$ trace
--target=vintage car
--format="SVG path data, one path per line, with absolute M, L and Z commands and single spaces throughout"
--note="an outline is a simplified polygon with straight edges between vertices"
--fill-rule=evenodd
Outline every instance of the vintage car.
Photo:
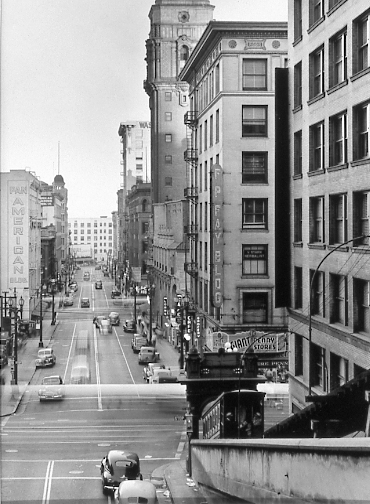
M 99 328 L 100 334 L 106 334 L 111 333 L 113 332 L 112 325 L 109 319 L 102 319 L 100 322 Z
M 95 289 L 102 289 L 103 287 L 102 282 L 101 280 L 97 280 L 95 283 Z
M 66 297 L 63 302 L 63 306 L 67 307 L 69 306 L 73 306 L 73 298 L 71 297 Z
M 138 455 L 133 452 L 128 452 L 120 450 L 110 450 L 106 456 L 102 459 L 100 469 L 103 493 L 113 492 L 120 484 L 124 479 L 129 480 L 142 479 L 142 476 L 140 472 L 140 463 Z
M 159 360 L 159 354 L 155 349 L 153 346 L 142 346 L 139 351 L 138 358 L 138 363 L 140 364 L 156 362 Z
M 177 376 L 169 369 L 159 369 L 155 368 L 153 371 L 152 377 L 151 375 L 149 379 L 149 384 L 173 383 L 177 383 Z
M 36 368 L 43 367 L 51 366 L 55 365 L 56 361 L 56 357 L 54 353 L 52 348 L 43 348 L 38 351 L 38 355 L 35 361 L 35 364 Z
M 135 320 L 131 320 L 126 320 L 123 327 L 124 332 L 131 333 L 135 333 L 136 331 L 136 324 Z
M 118 313 L 116 312 L 111 312 L 108 317 L 112 325 L 117 325 L 117 327 L 120 323 L 120 317 Z
M 119 488 L 114 491 L 115 500 L 117 504 L 141 503 L 150 504 L 157 504 L 158 502 L 155 485 L 149 481 L 133 480 L 125 480 L 120 483 Z
M 152 363 L 148 363 L 146 367 L 144 367 L 143 372 L 143 377 L 146 382 L 149 383 L 150 376 L 152 376 L 154 368 L 155 369 L 165 369 L 165 365 L 155 362 L 150 362 Z
M 105 315 L 101 315 L 99 316 L 95 316 L 93 319 L 93 323 L 95 326 L 95 327 L 99 329 L 102 320 L 108 320 L 106 316 Z
M 116 287 L 115 286 L 112 290 L 111 294 L 111 298 L 113 299 L 117 297 L 120 297 L 121 295 L 121 291 Z
M 60 400 L 64 398 L 64 390 L 63 381 L 61 377 L 57 375 L 46 377 L 42 380 L 41 386 L 38 392 L 39 398 L 40 401 L 49 400 Z
M 90 307 L 90 303 L 89 298 L 82 298 L 81 301 L 81 308 L 86 308 L 84 307 L 88 308 Z
M 89 281 L 90 279 L 90 274 L 89 272 L 85 272 L 83 275 L 83 280 L 85 281 Z
M 74 281 L 70 283 L 69 286 L 68 286 L 71 291 L 76 292 L 78 289 L 78 285 L 76 281 Z

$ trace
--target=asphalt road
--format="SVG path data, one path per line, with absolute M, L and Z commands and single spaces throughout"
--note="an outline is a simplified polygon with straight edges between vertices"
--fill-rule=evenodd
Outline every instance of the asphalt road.
M 120 305 L 110 298 L 112 280 L 102 276 L 102 272 L 84 268 L 91 271 L 91 281 L 82 281 L 82 270 L 75 276 L 79 286 L 72 307 L 64 308 L 57 307 L 59 324 L 52 343 L 57 359 L 55 366 L 38 370 L 26 392 L 16 415 L 9 417 L 1 433 L 2 466 L 1 471 L 2 486 L 1 493 L 2 502 L 17 503 L 40 503 L 111 502 L 111 497 L 103 497 L 100 478 L 100 461 L 108 450 L 115 448 L 138 452 L 141 463 L 141 472 L 146 479 L 156 467 L 180 458 L 185 439 L 184 424 L 176 419 L 183 415 L 185 407 L 185 389 L 179 384 L 153 386 L 143 383 L 143 369 L 131 348 L 131 334 L 123 333 L 122 322 L 127 318 L 131 318 L 132 302 L 126 301 Z M 91 385 L 69 385 L 76 354 L 76 340 L 81 330 L 87 330 L 90 346 L 87 357 L 91 372 Z M 62 401 L 39 403 L 38 390 L 43 377 L 58 374 L 65 382 L 66 395 Z M 112 334 L 101 336 L 91 321 L 95 315 L 104 315 L 116 310 L 121 316 L 121 326 L 114 326 Z M 162 363 L 169 365 L 177 365 L 177 354 L 166 342 L 157 341 Z M 91 308 L 80 308 L 81 297 L 90 297 Z M 95 279 L 103 279 L 103 290 L 95 290 Z

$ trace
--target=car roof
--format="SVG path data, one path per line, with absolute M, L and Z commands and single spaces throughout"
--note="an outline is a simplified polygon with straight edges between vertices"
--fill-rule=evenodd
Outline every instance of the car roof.
M 89 298 L 85 297 L 81 299 L 83 300 L 81 301 L 89 301 Z
M 42 384 L 43 384 L 50 380 L 57 380 L 59 384 L 62 379 L 61 376 L 57 375 L 51 375 L 53 376 L 44 377 L 42 380 Z
M 156 499 L 156 488 L 154 484 L 148 481 L 136 480 L 126 480 L 121 482 L 118 491 L 119 498 L 126 499 L 133 497 L 140 497 L 148 499 Z
M 38 352 L 39 354 L 46 353 L 53 353 L 53 349 L 51 348 L 42 348 L 44 349 L 40 349 Z
M 115 315 L 119 315 L 119 313 L 118 312 L 114 312 L 114 311 L 110 313 L 110 316 Z
M 124 460 L 128 459 L 130 460 L 134 460 L 138 459 L 138 455 L 134 452 L 128 452 L 121 450 L 110 450 L 108 453 L 108 459 L 110 463 L 116 462 L 118 460 Z

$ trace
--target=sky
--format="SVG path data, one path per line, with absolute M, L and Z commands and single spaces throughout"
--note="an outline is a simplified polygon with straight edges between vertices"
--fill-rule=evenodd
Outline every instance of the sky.
M 150 31 L 149 11 L 155 0 L 0 0 L 2 9 L 1 18 L 1 171 L 24 170 L 34 172 L 39 179 L 50 185 L 58 172 L 63 176 L 68 192 L 68 217 L 96 217 L 110 215 L 117 207 L 117 195 L 121 182 L 121 146 L 118 134 L 120 122 L 131 120 L 150 120 L 148 97 L 142 87 L 146 76 L 145 43 Z M 213 0 L 214 19 L 220 21 L 288 21 L 288 0 Z

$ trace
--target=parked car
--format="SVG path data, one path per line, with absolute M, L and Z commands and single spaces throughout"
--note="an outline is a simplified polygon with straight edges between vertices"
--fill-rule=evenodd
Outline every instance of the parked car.
M 101 265 L 96 265 L 95 268 L 95 270 L 101 270 Z
M 91 374 L 89 365 L 87 359 L 86 355 L 80 355 L 74 360 L 72 368 L 70 382 L 72 384 L 89 384 L 91 381 Z
M 114 287 L 112 290 L 111 295 L 112 300 L 114 298 L 119 297 L 121 296 L 121 292 L 118 288 Z
M 69 289 L 75 292 L 78 290 L 78 285 L 76 281 L 74 281 L 70 283 L 68 287 L 69 287 Z
M 46 377 L 42 379 L 41 387 L 38 393 L 40 401 L 49 400 L 59 400 L 64 398 L 64 390 L 63 381 L 61 377 L 57 375 Z
M 83 275 L 83 279 L 86 281 L 89 281 L 90 279 L 90 274 L 89 272 L 85 272 Z
M 52 348 L 43 348 L 38 351 L 38 355 L 35 361 L 35 364 L 36 368 L 41 367 L 53 366 L 56 362 L 56 357 Z
M 120 317 L 118 313 L 116 312 L 111 312 L 108 317 L 112 325 L 117 325 L 117 327 L 120 323 Z
M 148 363 L 146 367 L 144 367 L 143 372 L 143 377 L 146 382 L 149 383 L 149 379 L 151 375 L 152 376 L 154 368 L 155 369 L 165 369 L 165 365 L 155 362 L 150 362 L 152 363 Z
M 104 320 L 101 320 L 99 328 L 100 334 L 105 334 L 112 333 L 113 331 L 111 322 L 107 319 L 102 319 Z
M 157 504 L 158 500 L 156 492 L 156 486 L 149 481 L 133 480 L 125 480 L 120 483 L 119 488 L 114 491 L 115 500 L 117 504 L 139 503 L 152 504 Z
M 66 297 L 63 302 L 63 305 L 64 307 L 73 306 L 73 298 L 71 297 Z
M 134 353 L 139 353 L 141 347 L 146 346 L 147 346 L 148 342 L 146 337 L 145 337 L 140 334 L 134 334 L 131 342 L 131 346 Z
M 156 362 L 159 360 L 159 356 L 158 352 L 156 352 L 155 348 L 151 346 L 142 346 L 139 351 L 138 359 L 138 363 L 141 364 L 145 363 Z
M 102 482 L 102 489 L 104 494 L 110 491 L 113 491 L 118 488 L 123 479 L 129 480 L 142 479 L 142 476 L 140 472 L 140 463 L 138 455 L 133 452 L 128 452 L 120 450 L 110 450 L 106 456 L 101 460 L 100 470 Z
M 135 320 L 131 320 L 126 320 L 123 327 L 124 332 L 131 333 L 135 333 L 136 331 L 136 324 Z
M 153 372 L 152 376 L 150 376 L 149 380 L 149 384 L 171 383 L 176 383 L 177 381 L 177 376 L 173 374 L 171 370 L 169 369 L 154 369 Z
M 102 282 L 101 280 L 97 280 L 95 283 L 95 289 L 102 289 L 103 285 L 102 287 Z
M 88 308 L 90 307 L 90 303 L 89 298 L 82 298 L 81 301 L 81 308 Z

